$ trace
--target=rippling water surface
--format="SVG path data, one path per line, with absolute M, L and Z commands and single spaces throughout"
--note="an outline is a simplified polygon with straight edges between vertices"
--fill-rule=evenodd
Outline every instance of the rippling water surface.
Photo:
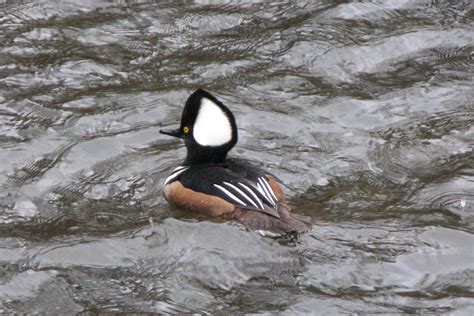
M 369 2 L 327 1 L 302 3 L 212 1 L 143 3 L 83 1 L 75 2 L 0 2 L 0 313 L 21 312 L 73 313 L 118 311 L 135 312 L 315 313 L 320 314 L 359 313 L 443 313 L 468 316 L 474 309 L 474 9 L 471 1 L 394 1 Z M 162 196 L 162 183 L 172 167 L 181 161 L 186 153 L 181 143 L 158 133 L 158 129 L 176 124 L 187 96 L 199 86 L 213 92 L 235 112 L 240 129 L 240 140 L 233 152 L 273 172 L 281 181 L 295 211 L 311 218 L 315 229 L 297 239 L 269 239 L 245 231 L 241 225 L 189 214 L 170 208 Z

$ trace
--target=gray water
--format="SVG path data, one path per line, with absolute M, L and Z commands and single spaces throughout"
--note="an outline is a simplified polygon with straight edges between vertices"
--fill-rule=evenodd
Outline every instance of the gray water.
M 326 1 L 300 3 L 212 1 L 143 3 L 86 1 L 41 3 L 0 1 L 0 312 L 50 313 L 113 312 L 308 314 L 424 313 L 470 315 L 474 312 L 474 14 L 473 1 L 392 1 L 372 2 Z M 297 238 L 270 239 L 246 231 L 240 224 L 186 213 L 169 207 L 162 195 L 162 183 L 172 168 L 182 161 L 186 152 L 181 143 L 157 132 L 177 124 L 187 95 L 200 86 L 212 92 L 235 112 L 241 137 L 231 156 L 246 158 L 279 178 L 295 212 L 310 217 L 315 229 Z

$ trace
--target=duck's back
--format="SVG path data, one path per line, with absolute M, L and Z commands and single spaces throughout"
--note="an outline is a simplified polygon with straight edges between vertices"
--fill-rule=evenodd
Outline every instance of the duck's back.
M 244 161 L 230 159 L 221 164 L 216 164 L 188 166 L 181 166 L 175 169 L 165 182 L 165 196 L 167 200 L 179 207 L 193 211 L 197 211 L 216 216 L 221 216 L 239 220 L 249 229 L 258 231 L 265 235 L 279 235 L 291 232 L 303 232 L 310 228 L 311 224 L 291 214 L 282 190 L 274 178 L 262 170 Z

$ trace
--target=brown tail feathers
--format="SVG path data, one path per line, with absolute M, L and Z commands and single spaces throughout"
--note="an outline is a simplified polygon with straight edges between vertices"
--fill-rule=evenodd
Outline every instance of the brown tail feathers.
M 236 219 L 246 226 L 248 230 L 256 231 L 265 236 L 276 237 L 291 233 L 302 233 L 310 230 L 312 226 L 310 222 L 295 214 L 290 213 L 289 207 L 285 204 L 279 204 L 277 210 L 280 216 L 280 218 L 273 217 L 261 212 L 245 209 L 236 209 L 232 216 L 232 218 Z

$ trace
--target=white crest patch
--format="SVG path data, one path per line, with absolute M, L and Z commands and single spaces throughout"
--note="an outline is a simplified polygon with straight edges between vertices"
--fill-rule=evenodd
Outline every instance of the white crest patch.
M 218 146 L 223 145 L 231 141 L 232 137 L 232 128 L 229 119 L 220 107 L 212 101 L 203 97 L 197 118 L 193 128 L 193 134 L 195 139 L 200 145 L 207 146 Z

